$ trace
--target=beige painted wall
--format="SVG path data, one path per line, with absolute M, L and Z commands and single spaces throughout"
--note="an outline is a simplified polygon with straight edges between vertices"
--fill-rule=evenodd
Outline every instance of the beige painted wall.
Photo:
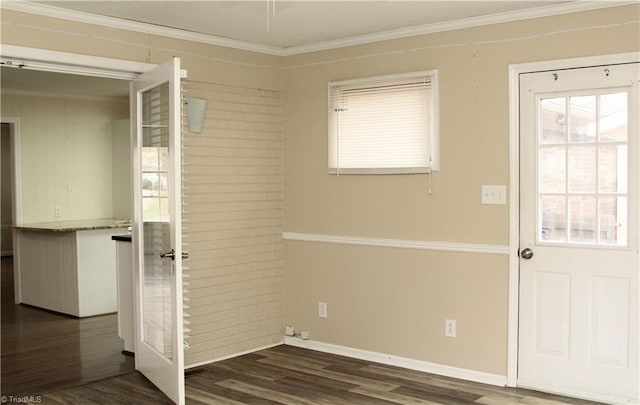
M 627 52 L 640 51 L 639 6 L 629 6 L 420 36 L 286 58 L 284 82 L 285 106 L 285 231 L 302 233 L 506 245 L 509 241 L 509 205 L 481 205 L 481 185 L 509 184 L 508 64 Z M 342 246 L 309 242 L 286 241 L 286 321 L 298 329 L 309 328 L 314 340 L 500 375 L 506 375 L 508 267 L 507 256 L 416 251 L 387 248 Z M 414 71 L 437 68 L 440 81 L 440 171 L 433 174 L 433 195 L 427 195 L 427 175 L 335 176 L 327 175 L 327 81 Z M 458 338 L 444 338 L 444 319 L 457 319 Z M 318 301 L 328 302 L 328 319 L 318 319 Z
M 128 99 L 105 99 L 8 93 L 2 93 L 3 116 L 20 117 L 20 154 L 19 159 L 21 178 L 20 187 L 22 195 L 22 223 L 52 222 L 58 220 L 69 220 L 99 218 L 109 218 L 113 216 L 112 188 L 112 121 L 129 117 Z M 60 216 L 55 215 L 56 206 L 60 208 Z M 68 192 L 71 185 L 73 193 Z

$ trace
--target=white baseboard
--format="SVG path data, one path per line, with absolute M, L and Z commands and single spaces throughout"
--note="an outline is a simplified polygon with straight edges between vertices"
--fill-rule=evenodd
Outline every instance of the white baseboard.
M 184 366 L 185 370 L 214 363 L 248 354 L 278 346 L 283 344 L 285 341 L 280 341 L 275 343 L 260 347 L 244 351 L 228 355 L 217 358 L 187 365 Z
M 310 340 L 305 340 L 295 337 L 285 336 L 284 343 L 287 345 L 339 355 L 375 362 L 438 375 L 497 386 L 505 386 L 507 383 L 507 377 L 502 375 L 498 375 L 454 367 L 418 360 L 391 355 L 363 350 L 321 342 Z

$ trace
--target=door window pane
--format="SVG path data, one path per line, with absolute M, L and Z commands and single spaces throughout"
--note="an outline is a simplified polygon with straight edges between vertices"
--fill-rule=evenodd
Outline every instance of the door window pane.
M 596 133 L 596 96 L 575 96 L 569 98 L 569 142 L 594 142 Z
M 614 145 L 600 146 L 599 151 L 599 191 L 610 193 L 627 193 L 627 144 L 624 145 Z
M 627 221 L 626 217 L 627 213 L 627 197 L 601 197 L 599 203 L 599 240 L 601 244 L 605 244 L 625 246 L 627 239 L 627 231 L 626 227 Z
M 570 146 L 568 149 L 568 181 L 569 183 L 568 192 L 595 192 L 596 186 L 596 150 L 595 146 L 589 145 L 582 145 L 578 146 Z
M 563 146 L 549 146 L 549 147 L 540 148 L 541 192 L 546 193 L 564 193 L 566 190 L 566 148 Z
M 590 243 L 595 241 L 596 221 L 596 201 L 595 197 L 589 196 L 581 196 L 577 197 L 569 197 L 569 214 L 570 226 L 569 241 L 576 243 Z
M 540 135 L 539 139 L 541 144 L 549 144 L 566 143 L 566 98 L 564 97 L 558 98 L 542 99 L 540 102 Z
M 600 96 L 599 127 L 600 132 L 599 136 L 600 142 L 623 142 L 627 140 L 627 135 L 628 131 L 627 127 L 628 113 L 627 109 L 628 97 L 627 92 L 622 93 L 608 94 L 604 94 Z
M 539 238 L 544 241 L 557 242 L 566 242 L 566 198 L 563 196 L 545 196 L 540 199 L 540 209 L 541 215 L 540 222 L 541 226 Z

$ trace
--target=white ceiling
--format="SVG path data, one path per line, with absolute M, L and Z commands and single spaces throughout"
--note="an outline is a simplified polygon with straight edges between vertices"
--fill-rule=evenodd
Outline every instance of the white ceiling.
M 617 5 L 615 1 L 545 0 L 477 1 L 451 0 L 447 1 L 427 0 L 402 1 L 398 0 L 371 1 L 367 0 L 334 1 L 320 0 L 292 1 L 288 0 L 164 1 L 56 1 L 19 2 L 42 6 L 122 19 L 132 22 L 148 24 L 156 28 L 164 27 L 234 41 L 242 49 L 266 49 L 266 53 L 281 54 L 301 53 L 309 49 L 325 49 L 351 43 L 355 40 L 361 43 L 382 38 L 381 33 L 393 34 L 397 37 L 406 32 L 408 36 L 425 28 L 467 22 L 472 25 L 480 25 L 479 21 L 498 21 L 502 18 L 522 19 L 543 11 L 552 14 L 554 9 L 565 13 L 567 6 L 589 3 L 591 8 Z

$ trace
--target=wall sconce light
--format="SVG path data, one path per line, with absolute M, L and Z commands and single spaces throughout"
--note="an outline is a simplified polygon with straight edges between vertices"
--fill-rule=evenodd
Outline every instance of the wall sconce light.
M 208 100 L 196 98 L 186 98 L 185 102 L 187 113 L 188 131 L 195 133 L 199 133 L 202 131 L 204 120 L 207 101 Z

